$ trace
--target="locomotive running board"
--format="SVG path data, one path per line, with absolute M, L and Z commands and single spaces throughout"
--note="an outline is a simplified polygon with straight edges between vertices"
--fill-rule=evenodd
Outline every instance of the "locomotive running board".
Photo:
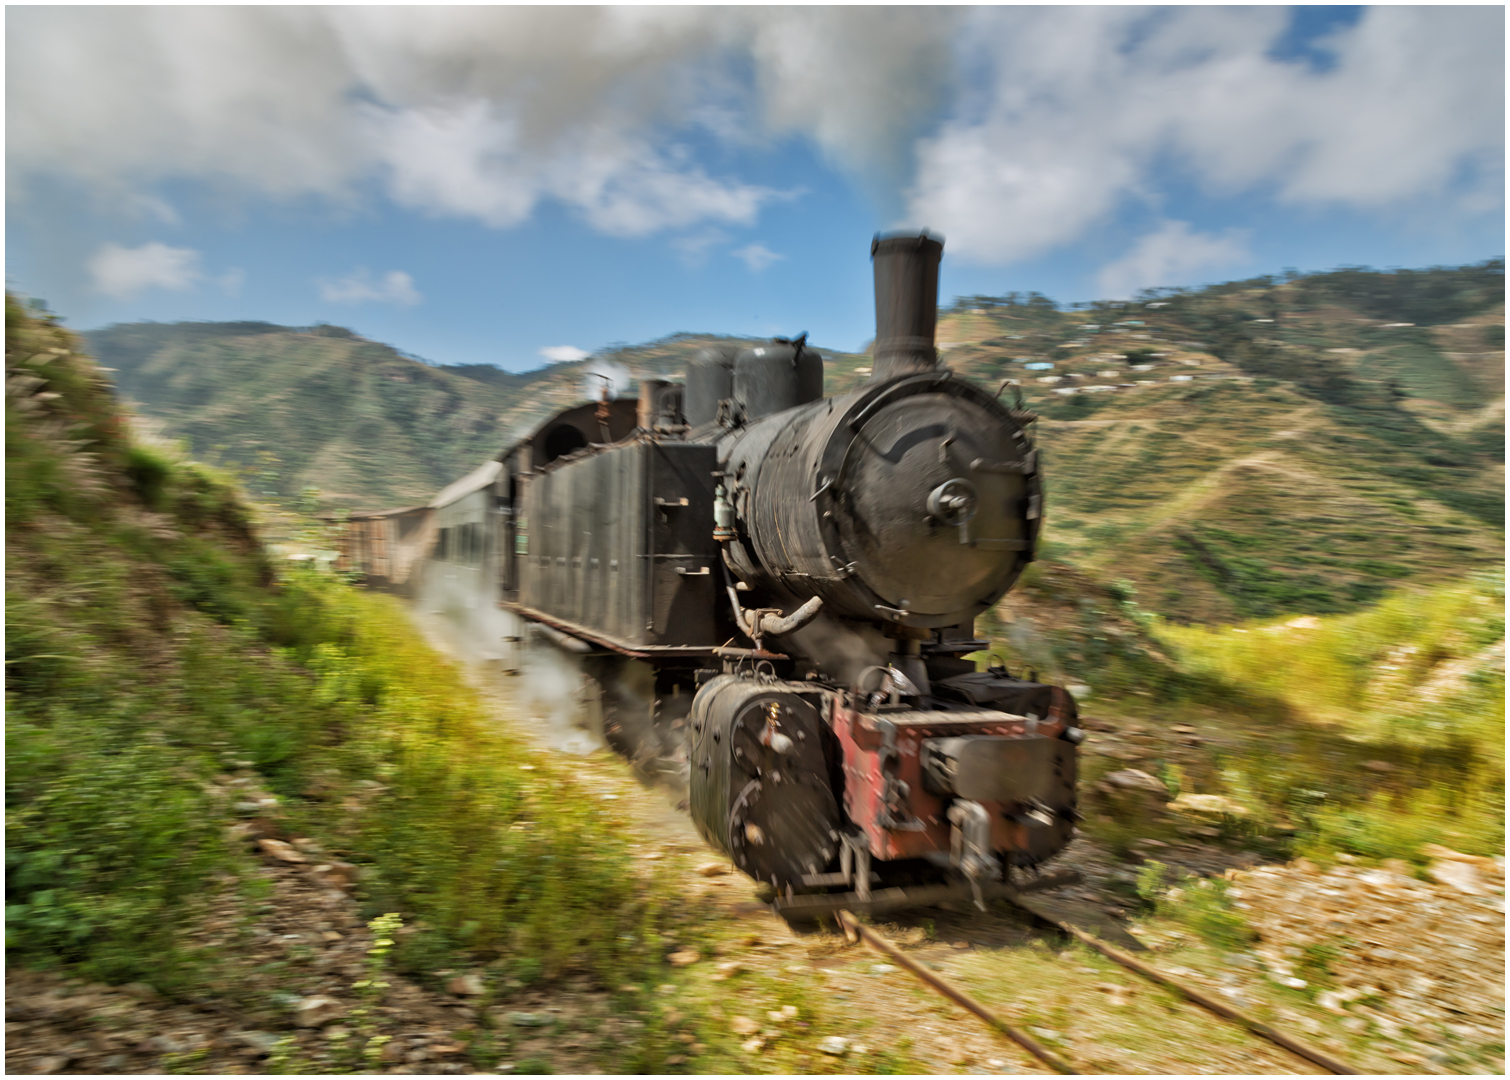
M 648 645 L 631 643 L 513 601 L 498 601 L 498 607 L 529 620 L 551 628 L 559 633 L 579 639 L 582 644 L 617 653 L 636 659 L 723 657 L 734 658 L 781 660 L 789 659 L 786 654 L 757 650 L 705 645 Z
M 976 895 L 968 881 L 941 885 L 873 890 L 864 900 L 857 893 L 809 894 L 777 899 L 769 906 L 773 912 L 788 920 L 810 919 L 847 909 L 856 913 L 875 913 L 931 906 L 951 900 L 975 901 Z M 1059 871 L 1016 885 L 996 882 L 981 884 L 980 892 L 981 899 L 1010 898 L 1025 893 L 1077 884 L 1082 879 L 1077 871 Z

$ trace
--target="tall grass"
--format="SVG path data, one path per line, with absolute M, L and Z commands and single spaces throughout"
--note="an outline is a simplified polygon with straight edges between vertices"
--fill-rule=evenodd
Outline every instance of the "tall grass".
M 1347 616 L 1250 624 L 1217 629 L 1162 623 L 1155 631 L 1187 672 L 1243 687 L 1285 702 L 1304 719 L 1337 726 L 1360 739 L 1414 747 L 1470 743 L 1475 753 L 1504 765 L 1504 576 L 1482 576 L 1456 586 L 1400 591 L 1363 611 Z
M 304 610 L 318 610 L 335 640 L 314 646 L 305 665 L 316 677 L 313 693 L 342 728 L 325 772 L 338 787 L 376 778 L 383 786 L 375 798 L 329 815 L 330 796 L 310 815 L 324 817 L 326 833 L 342 840 L 371 867 L 366 889 L 373 907 L 416 913 L 454 944 L 507 959 L 519 978 L 550 977 L 570 968 L 592 972 L 606 983 L 638 972 L 643 923 L 655 921 L 667 897 L 658 882 L 637 879 L 621 827 L 589 793 L 576 788 L 565 765 L 530 751 L 499 727 L 457 671 L 419 639 L 398 600 L 353 589 L 313 571 L 301 571 L 284 582 Z
M 217 872 L 249 870 L 250 856 L 221 833 L 234 811 L 216 776 L 250 766 L 278 796 L 285 828 L 316 837 L 361 866 L 368 914 L 400 912 L 412 928 L 396 961 L 433 970 L 458 947 L 503 961 L 521 981 L 579 970 L 610 986 L 661 962 L 653 945 L 671 893 L 659 879 L 633 873 L 620 826 L 554 762 L 538 759 L 498 728 L 454 668 L 423 645 L 395 600 L 359 591 L 310 569 L 276 576 L 250 525 L 251 512 L 230 480 L 165 448 L 139 446 L 128 437 L 103 376 L 64 329 L 7 297 L 6 885 L 7 953 L 12 962 L 69 967 L 95 979 L 148 982 L 175 993 L 194 984 L 197 959 L 181 944 Z
M 1156 622 L 1152 630 L 1182 671 L 1216 689 L 1229 687 L 1274 705 L 1232 727 L 1235 738 L 1205 779 L 1209 790 L 1224 790 L 1255 810 L 1249 825 L 1261 829 L 1287 819 L 1294 829 L 1292 851 L 1325 857 L 1338 850 L 1366 857 L 1423 860 L 1421 846 L 1433 842 L 1483 855 L 1504 851 L 1504 576 L 1480 575 L 1457 585 L 1400 591 L 1353 615 L 1285 620 L 1213 629 Z M 1219 693 L 1207 703 L 1223 706 Z

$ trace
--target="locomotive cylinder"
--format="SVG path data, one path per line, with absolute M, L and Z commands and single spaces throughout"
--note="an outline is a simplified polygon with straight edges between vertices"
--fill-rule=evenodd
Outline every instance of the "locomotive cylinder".
M 938 279 L 943 243 L 924 232 L 919 235 L 876 236 L 872 246 L 877 327 L 873 361 L 873 381 L 878 382 L 917 372 L 934 370 L 937 366 L 936 337 Z
M 761 683 L 722 674 L 704 684 L 694 699 L 690 716 L 691 735 L 687 754 L 691 771 L 689 811 L 703 838 L 730 856 L 745 874 L 780 888 L 802 884 L 802 877 L 822 872 L 837 853 L 841 815 L 830 782 L 824 727 L 810 685 L 777 682 Z

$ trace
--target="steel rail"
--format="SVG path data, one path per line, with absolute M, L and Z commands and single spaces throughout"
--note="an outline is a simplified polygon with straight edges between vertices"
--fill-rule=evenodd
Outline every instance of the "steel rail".
M 1235 1022 L 1308 1061 L 1338 1075 L 1358 1075 L 1357 1070 L 1241 1011 L 1192 987 L 1188 986 L 1070 924 L 1056 919 L 1048 918 L 1049 922 L 1113 961 L 1159 984 L 1174 990 L 1193 1002 L 1224 1018 Z M 1038 918 L 1046 918 L 1041 913 L 1033 911 Z
M 1070 1064 L 1047 1049 L 1025 1032 L 1007 1022 L 963 992 L 924 968 L 915 961 L 905 955 L 887 940 L 857 921 L 853 914 L 846 910 L 840 910 L 836 915 L 850 940 L 859 939 L 896 962 L 933 989 L 1001 1031 L 1055 1071 L 1062 1074 L 1077 1074 Z
M 1050 917 L 1023 905 L 1032 914 L 1075 938 L 1113 961 L 1150 980 L 1175 991 L 1194 1003 L 1337 1075 L 1358 1075 L 1358 1070 L 1213 997 L 1182 983 L 1067 922 Z M 1007 1023 L 968 995 L 908 957 L 883 937 L 859 922 L 849 910 L 840 910 L 836 916 L 850 941 L 860 940 L 892 959 L 930 987 L 1000 1030 L 1057 1072 L 1074 1075 L 1073 1067 L 1019 1029 Z

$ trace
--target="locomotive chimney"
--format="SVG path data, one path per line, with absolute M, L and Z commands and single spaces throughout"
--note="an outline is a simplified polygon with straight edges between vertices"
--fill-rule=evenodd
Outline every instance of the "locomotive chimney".
M 944 243 L 924 231 L 916 235 L 876 235 L 872 247 L 874 271 L 877 333 L 874 345 L 873 380 L 879 381 L 937 368 L 935 334 L 937 317 L 938 273 Z

